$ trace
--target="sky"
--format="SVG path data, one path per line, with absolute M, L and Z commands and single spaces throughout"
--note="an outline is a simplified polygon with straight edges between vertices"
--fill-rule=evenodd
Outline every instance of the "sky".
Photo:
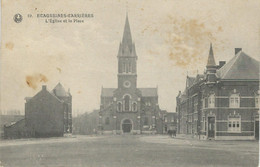
M 66 90 L 70 89 L 73 99 L 73 110 L 74 114 L 89 112 L 99 108 L 101 87 L 117 87 L 117 56 L 119 44 L 122 39 L 124 25 L 127 11 L 133 40 L 135 44 L 138 58 L 137 65 L 137 81 L 138 87 L 158 87 L 160 109 L 165 109 L 169 112 L 175 112 L 176 100 L 179 90 L 184 91 L 186 75 L 193 76 L 204 71 L 206 64 L 210 43 L 212 43 L 216 62 L 230 60 L 234 55 L 234 48 L 239 47 L 246 53 L 259 61 L 260 45 L 260 1 L 254 0 L 198 0 L 194 1 L 186 0 L 160 0 L 142 1 L 136 0 L 130 1 L 114 0 L 110 1 L 100 0 L 96 1 L 90 0 L 59 0 L 53 1 L 49 0 L 41 1 L 37 0 L 32 2 L 28 0 L 2 0 L 2 7 L 1 72 L 1 95 L 0 104 L 1 110 L 18 109 L 24 111 L 25 97 L 31 97 L 41 90 L 41 85 L 45 84 L 50 91 L 60 82 Z M 37 14 L 49 14 L 66 13 L 88 13 L 93 14 L 94 18 L 84 18 L 84 23 L 46 23 L 44 18 L 36 18 Z M 15 23 L 13 18 L 16 13 L 20 13 L 23 17 L 22 23 Z M 29 13 L 32 17 L 28 18 Z

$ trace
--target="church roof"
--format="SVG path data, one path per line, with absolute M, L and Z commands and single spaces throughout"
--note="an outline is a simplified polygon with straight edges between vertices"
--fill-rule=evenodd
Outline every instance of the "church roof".
M 158 96 L 157 89 L 158 88 L 138 88 L 141 92 L 143 97 L 151 97 Z
M 230 61 L 217 71 L 217 74 L 220 79 L 225 80 L 259 80 L 259 65 L 260 65 L 259 61 L 256 60 L 252 58 L 242 51 L 241 51 L 237 53 Z
M 208 58 L 207 67 L 210 66 L 216 66 L 216 65 L 213 52 L 212 44 L 210 44 L 210 49 Z
M 117 89 L 115 88 L 102 88 L 101 95 L 103 97 L 112 97 L 113 96 L 113 92 Z
M 69 93 L 65 91 L 64 87 L 60 84 L 62 83 L 58 83 L 54 89 L 53 89 L 51 93 L 52 93 L 56 96 L 62 97 L 66 97 L 69 96 Z

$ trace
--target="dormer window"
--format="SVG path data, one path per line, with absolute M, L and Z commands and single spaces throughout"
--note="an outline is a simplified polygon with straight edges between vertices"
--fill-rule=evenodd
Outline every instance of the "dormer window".
M 208 107 L 210 108 L 214 108 L 215 106 L 215 96 L 216 95 L 212 94 L 209 96 L 208 103 Z
M 232 94 L 229 99 L 229 104 L 230 108 L 239 108 L 240 106 L 240 99 L 239 94 Z

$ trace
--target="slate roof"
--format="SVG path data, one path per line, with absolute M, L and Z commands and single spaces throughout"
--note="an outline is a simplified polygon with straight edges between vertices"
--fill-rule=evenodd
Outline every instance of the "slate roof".
M 131 51 L 132 47 L 132 40 L 130 26 L 128 19 L 128 16 L 126 16 L 125 25 L 124 30 L 122 43 L 123 47 L 125 47 L 131 50 L 130 51 L 131 53 L 132 49 Z
M 102 88 L 101 95 L 103 97 L 112 97 L 113 96 L 113 92 L 117 89 L 115 88 Z
M 212 45 L 211 43 L 210 45 L 210 49 L 208 59 L 207 65 L 208 67 L 211 66 L 216 66 L 216 65 L 213 52 Z
M 138 88 L 141 92 L 143 97 L 151 97 L 158 96 L 157 89 L 158 88 Z
M 58 83 L 54 89 L 53 89 L 51 93 L 52 93 L 56 96 L 62 97 L 66 97 L 69 96 L 69 93 L 65 91 L 64 87 L 60 84 L 62 83 Z
M 192 85 L 194 82 L 196 78 L 195 77 L 191 77 L 187 76 L 186 83 L 187 88 L 188 87 L 192 86 Z
M 158 88 L 138 88 L 141 92 L 143 97 L 151 97 L 158 96 L 157 89 Z M 102 88 L 101 95 L 103 97 L 111 97 L 113 96 L 113 92 L 117 89 L 115 88 Z
M 252 58 L 242 51 L 241 51 L 237 53 L 230 61 L 217 71 L 217 76 L 222 80 L 259 80 L 259 65 L 260 65 L 259 61 L 256 60 Z

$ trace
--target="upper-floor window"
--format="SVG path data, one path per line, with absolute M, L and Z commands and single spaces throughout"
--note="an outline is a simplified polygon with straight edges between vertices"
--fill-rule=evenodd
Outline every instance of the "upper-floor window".
M 64 111 L 64 119 L 67 119 L 67 113 L 68 112 Z
M 122 104 L 123 103 L 119 102 L 117 104 L 117 111 L 120 112 L 122 111 Z
M 232 108 L 239 108 L 240 106 L 240 99 L 239 94 L 232 94 L 229 99 L 229 106 Z
M 144 104 L 147 106 L 151 106 L 151 102 L 149 101 L 148 101 Z
M 210 108 L 214 108 L 215 106 L 215 95 L 213 94 L 211 94 L 208 99 L 208 107 Z
M 137 111 L 137 103 L 135 102 L 133 102 L 133 111 Z
M 258 108 L 259 108 L 259 102 L 260 98 L 258 94 L 255 98 L 255 107 Z

